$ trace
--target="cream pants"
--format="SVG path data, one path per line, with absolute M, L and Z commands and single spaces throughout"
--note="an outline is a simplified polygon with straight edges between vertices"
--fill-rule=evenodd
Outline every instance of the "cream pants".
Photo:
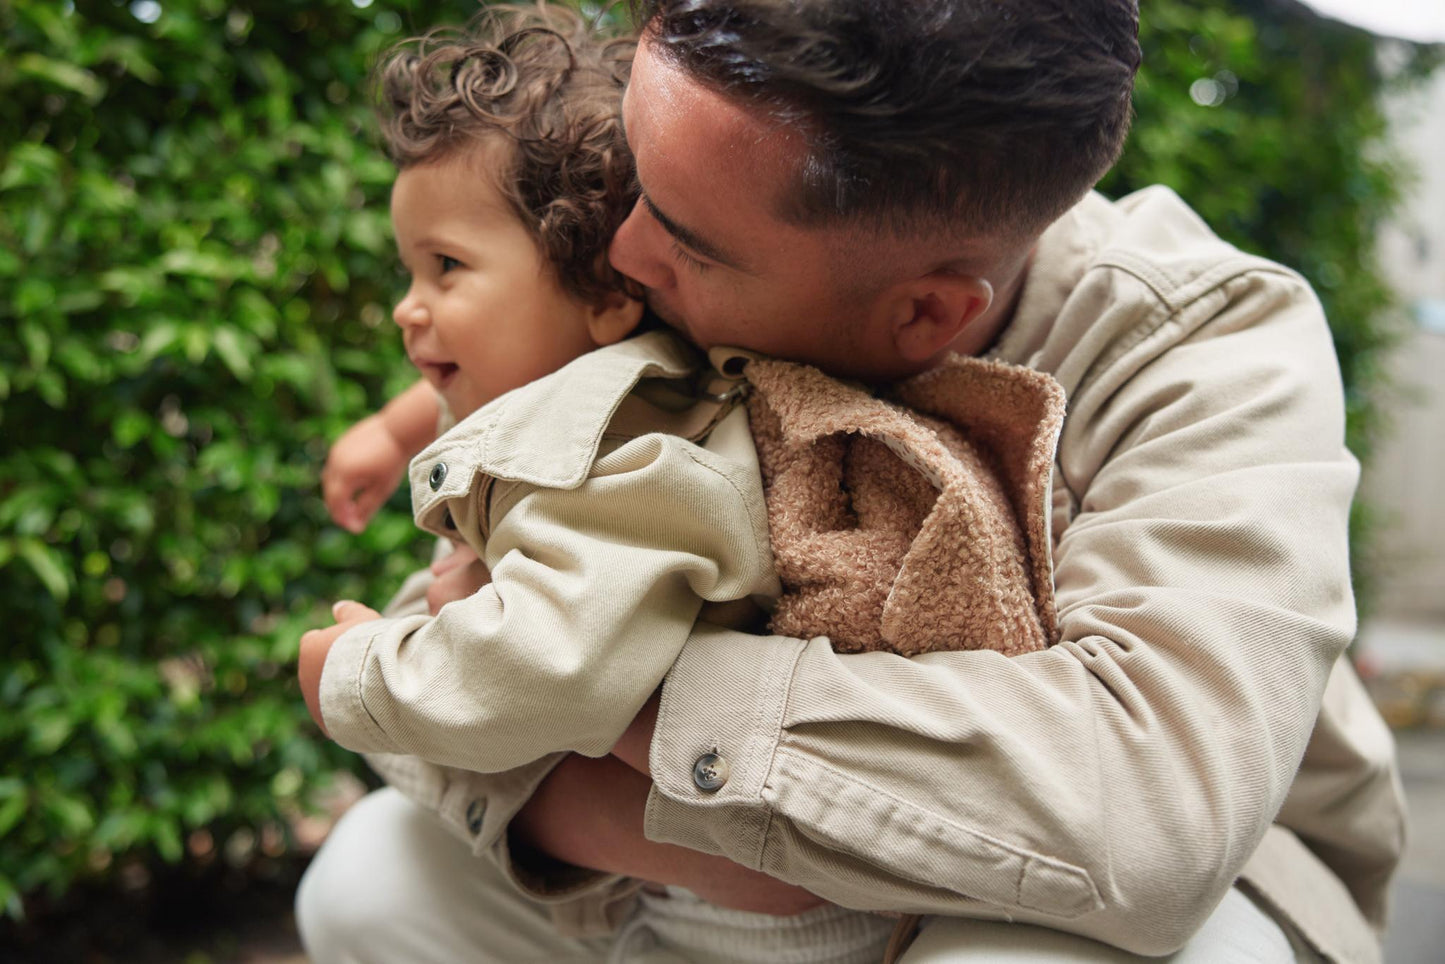
M 477 961 L 523 964 L 638 962 L 644 964 L 855 964 L 881 960 L 893 921 L 828 906 L 790 919 L 732 911 L 704 903 L 682 890 L 665 897 L 643 897 L 633 916 L 613 938 L 585 940 L 562 937 L 555 932 L 545 909 L 516 891 L 488 860 L 475 858 L 439 822 L 391 788 L 366 796 L 342 818 L 304 876 L 296 898 L 297 921 L 312 964 L 455 964 Z M 1070 962 L 1132 964 L 1162 959 L 1177 964 L 1278 964 L 1317 960 L 1238 890 L 1232 890 L 1187 947 L 1168 958 L 1148 960 L 1078 936 L 1031 926 L 946 918 L 929 918 L 901 964 L 1036 964 Z

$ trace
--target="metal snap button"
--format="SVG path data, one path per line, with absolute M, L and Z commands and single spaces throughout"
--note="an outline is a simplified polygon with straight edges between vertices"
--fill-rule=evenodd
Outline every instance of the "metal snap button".
M 474 799 L 468 805 L 466 815 L 467 827 L 472 834 L 477 834 L 481 831 L 486 807 L 484 802 L 480 799 Z
M 696 785 L 700 790 L 709 793 L 715 792 L 725 784 L 730 774 L 730 766 L 724 758 L 714 753 L 708 753 L 699 757 L 695 762 L 693 769 L 693 778 Z
M 448 470 L 446 464 L 442 462 L 438 462 L 433 467 L 430 473 L 429 480 L 429 485 L 434 492 L 439 489 L 446 477 Z

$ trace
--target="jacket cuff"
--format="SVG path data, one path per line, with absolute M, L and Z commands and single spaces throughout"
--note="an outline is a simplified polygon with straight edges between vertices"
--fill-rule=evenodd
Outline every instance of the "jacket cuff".
M 582 938 L 597 937 L 612 933 L 620 924 L 642 883 L 621 876 L 572 865 L 526 848 L 514 847 L 510 834 L 511 821 L 533 795 L 544 779 L 568 754 L 557 753 L 502 774 L 467 774 L 443 803 L 442 810 L 466 811 L 462 822 L 472 836 L 473 851 L 481 858 L 494 860 L 511 886 L 531 900 L 547 906 L 554 925 L 562 935 Z
M 550 904 L 566 902 L 607 891 L 627 879 L 619 875 L 568 864 L 527 848 L 514 848 L 509 833 L 504 832 L 494 847 L 493 856 L 509 881 L 517 890 L 536 902 Z
M 699 624 L 665 678 L 649 759 L 652 781 L 643 830 L 649 839 L 720 855 L 756 870 L 760 866 L 770 811 L 763 797 L 781 734 L 783 716 L 794 671 L 806 642 L 784 637 L 762 637 Z
M 319 690 L 319 699 L 321 714 L 330 738 L 342 746 L 356 752 L 395 752 L 399 749 L 390 739 L 366 707 L 363 697 L 366 667 L 373 639 L 388 619 L 380 619 L 359 624 L 337 638 L 329 650 L 323 667 Z M 427 617 L 413 616 L 408 619 L 422 622 Z
M 443 818 L 467 828 L 474 853 L 480 856 L 490 853 L 514 887 L 534 900 L 547 903 L 572 899 L 602 886 L 604 879 L 616 879 L 616 876 L 571 865 L 522 848 L 513 848 L 510 836 L 511 821 L 532 797 L 540 785 L 568 754 L 554 753 L 529 764 L 497 774 L 464 773 L 448 789 L 440 808 Z

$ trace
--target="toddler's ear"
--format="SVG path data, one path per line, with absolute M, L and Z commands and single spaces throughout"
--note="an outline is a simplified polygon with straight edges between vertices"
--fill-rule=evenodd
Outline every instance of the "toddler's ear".
M 626 337 L 637 327 L 643 312 L 643 302 L 629 297 L 621 291 L 613 291 L 591 308 L 588 318 L 588 331 L 593 342 L 599 347 L 615 343 Z

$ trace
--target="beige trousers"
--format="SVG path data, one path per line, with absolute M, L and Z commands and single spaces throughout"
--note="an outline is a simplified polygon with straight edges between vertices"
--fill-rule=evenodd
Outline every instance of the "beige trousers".
M 505 964 L 562 964 L 566 962 L 665 964 L 860 964 L 880 960 L 894 922 L 829 906 L 789 919 L 737 912 L 711 906 L 680 890 L 658 899 L 644 895 L 634 915 L 613 938 L 581 940 L 558 936 L 545 909 L 514 889 L 490 861 L 473 857 L 438 821 L 391 788 L 365 797 L 341 819 L 303 878 L 296 899 L 297 922 L 313 964 L 453 964 L 472 961 Z M 1073 962 L 1140 964 L 1148 960 L 1083 938 L 1038 927 L 935 917 L 926 922 L 902 964 L 1035 964 Z M 1178 964 L 1281 964 L 1315 960 L 1238 890 L 1233 890 L 1187 947 L 1166 960 Z

